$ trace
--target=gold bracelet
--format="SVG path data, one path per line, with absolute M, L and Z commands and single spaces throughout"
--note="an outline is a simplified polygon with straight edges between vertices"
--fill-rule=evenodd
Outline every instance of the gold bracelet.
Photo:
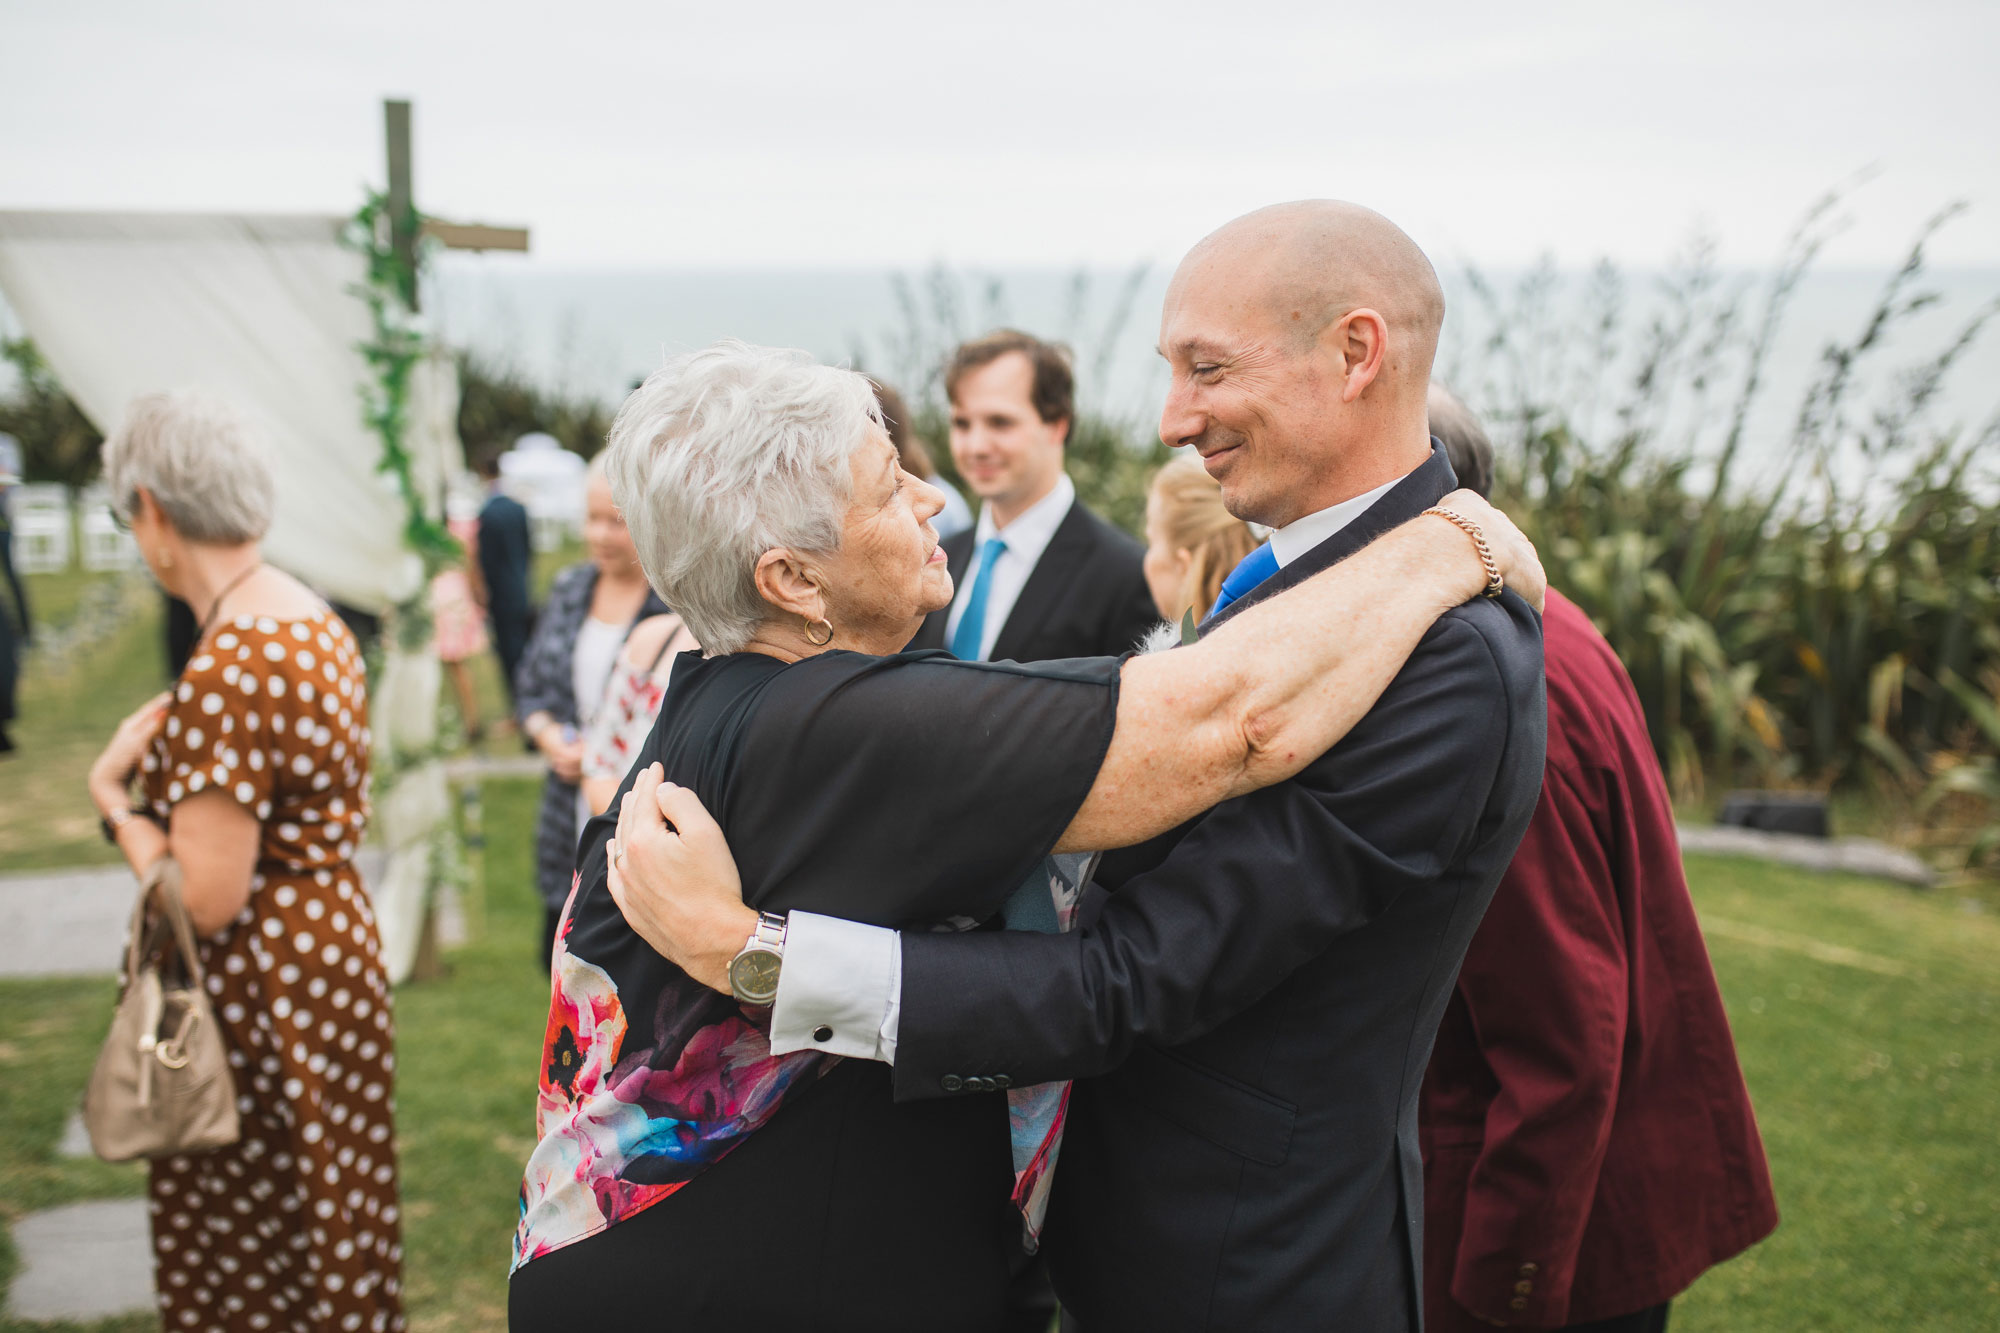
M 1498 597 L 1504 589 L 1504 581 L 1482 529 L 1478 524 L 1452 509 L 1442 506 L 1433 506 L 1422 513 L 1440 517 L 1456 525 L 1469 536 L 1488 578 L 1484 594 L 1488 597 Z

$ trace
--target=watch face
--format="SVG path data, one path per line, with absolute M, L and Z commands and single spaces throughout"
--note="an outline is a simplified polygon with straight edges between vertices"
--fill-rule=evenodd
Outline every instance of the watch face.
M 752 1003 L 770 1003 L 776 997 L 781 967 L 781 955 L 773 950 L 763 949 L 752 949 L 739 954 L 730 965 L 730 979 L 733 992 L 741 1000 Z

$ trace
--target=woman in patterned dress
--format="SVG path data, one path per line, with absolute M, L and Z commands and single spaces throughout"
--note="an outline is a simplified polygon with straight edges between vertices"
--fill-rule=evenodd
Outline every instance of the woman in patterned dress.
M 189 393 L 142 396 L 104 448 L 106 480 L 151 572 L 203 618 L 193 657 L 174 687 L 127 718 L 90 772 L 90 791 L 108 830 L 136 872 L 171 854 L 180 863 L 207 981 L 234 1075 L 243 1130 L 233 1146 L 152 1160 L 150 1193 L 156 1284 L 164 1328 L 384 1333 L 404 1328 L 392 1095 L 393 1031 L 374 918 L 352 858 L 367 817 L 368 736 L 364 670 L 354 637 L 319 597 L 261 560 L 259 545 L 273 510 L 274 482 L 258 444 L 227 405 Z

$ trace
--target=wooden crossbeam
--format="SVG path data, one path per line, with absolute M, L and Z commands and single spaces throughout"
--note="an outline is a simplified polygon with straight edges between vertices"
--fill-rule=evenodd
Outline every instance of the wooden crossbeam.
M 530 245 L 528 229 L 451 222 L 432 218 L 421 218 L 413 229 L 405 224 L 414 215 L 420 216 L 414 208 L 413 160 L 411 126 L 411 105 L 407 100 L 389 99 L 384 102 L 388 179 L 387 195 L 392 243 L 403 259 L 406 272 L 415 270 L 415 247 L 419 237 L 431 237 L 449 248 L 479 251 L 527 251 Z M 413 309 L 417 306 L 418 293 L 407 293 Z
M 529 229 L 519 227 L 504 227 L 472 223 L 453 223 L 434 218 L 424 218 L 419 235 L 436 240 L 448 248 L 478 251 L 511 251 L 526 252 L 529 248 Z

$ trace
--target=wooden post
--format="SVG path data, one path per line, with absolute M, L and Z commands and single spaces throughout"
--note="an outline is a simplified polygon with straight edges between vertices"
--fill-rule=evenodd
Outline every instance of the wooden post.
M 411 123 L 411 104 L 406 100 L 389 99 L 384 101 L 388 176 L 388 202 L 392 244 L 406 273 L 415 274 L 415 250 L 419 229 L 414 208 Z M 418 294 L 413 280 L 410 289 L 404 293 L 412 310 L 418 309 Z

